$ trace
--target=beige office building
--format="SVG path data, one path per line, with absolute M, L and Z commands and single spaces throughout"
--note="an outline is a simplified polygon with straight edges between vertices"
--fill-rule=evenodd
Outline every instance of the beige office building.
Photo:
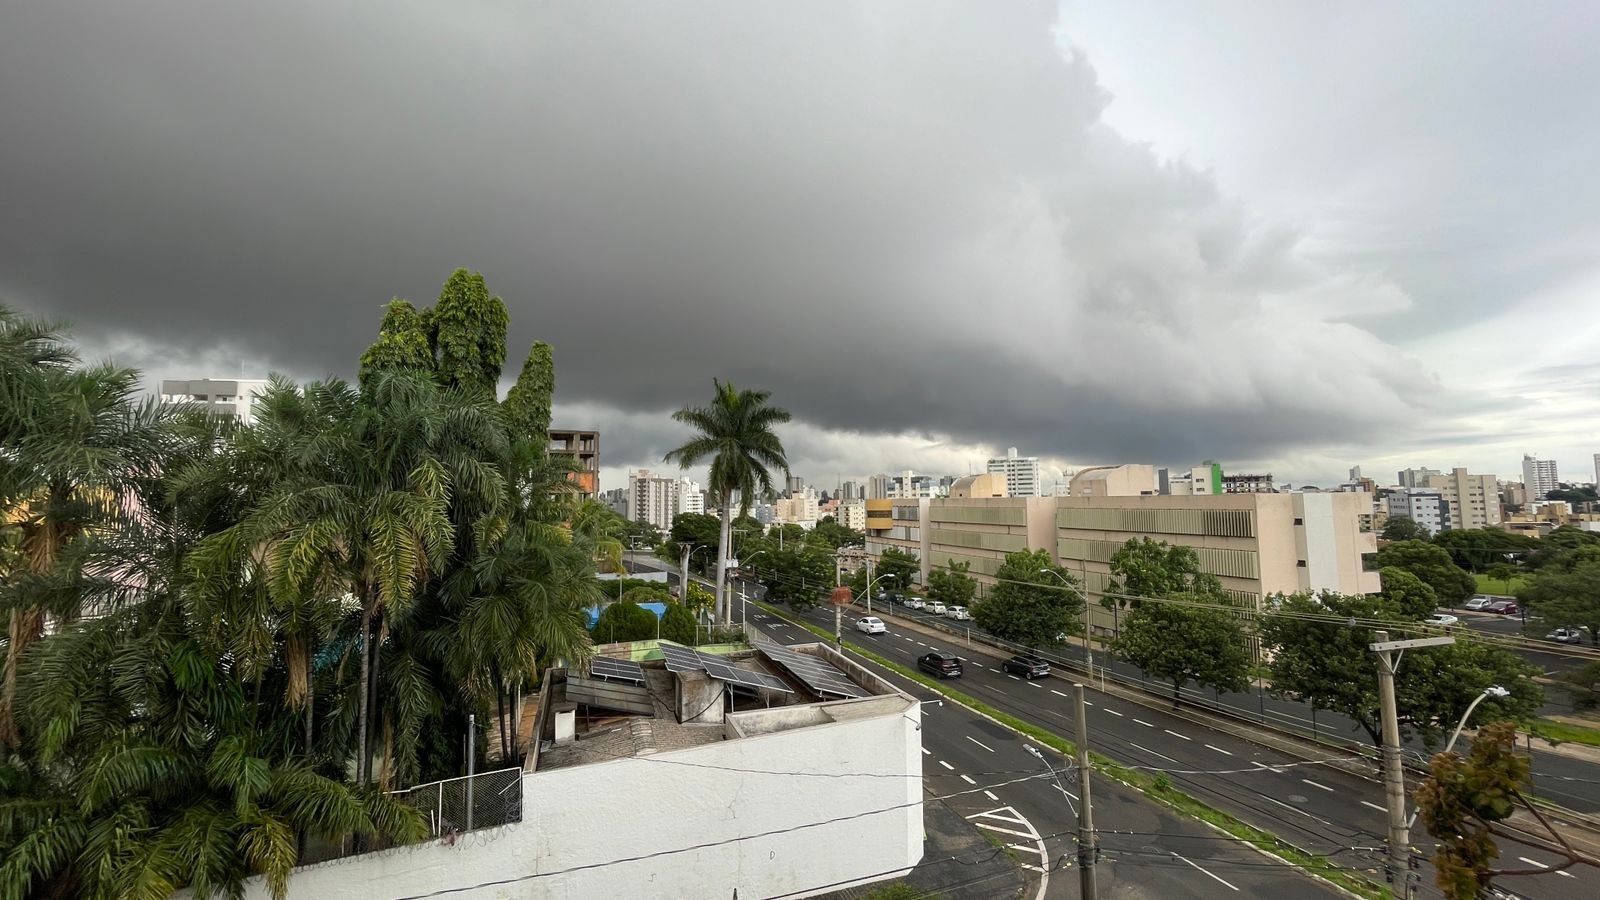
M 1503 518 L 1496 475 L 1470 475 L 1465 468 L 1457 467 L 1448 474 L 1429 474 L 1425 487 L 1438 491 L 1442 500 L 1448 503 L 1449 530 L 1475 529 L 1501 525 Z

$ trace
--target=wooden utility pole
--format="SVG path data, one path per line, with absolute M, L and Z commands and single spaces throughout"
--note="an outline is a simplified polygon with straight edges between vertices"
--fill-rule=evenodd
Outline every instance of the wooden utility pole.
M 1076 754 L 1079 776 L 1080 799 L 1082 810 L 1079 819 L 1078 852 L 1080 883 L 1080 897 L 1084 900 L 1097 900 L 1097 890 L 1095 864 L 1098 853 L 1092 817 L 1090 764 L 1084 684 L 1074 684 Z

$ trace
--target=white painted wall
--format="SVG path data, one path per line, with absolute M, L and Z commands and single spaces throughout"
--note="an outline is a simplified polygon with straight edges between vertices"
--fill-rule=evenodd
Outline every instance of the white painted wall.
M 1345 588 L 1341 583 L 1334 501 L 1338 495 L 1333 493 L 1300 493 L 1294 495 L 1296 510 L 1302 520 L 1299 543 L 1303 548 L 1303 558 L 1306 562 L 1301 586 L 1314 592 L 1324 590 L 1339 591 Z
M 446 890 L 449 898 L 706 898 L 807 896 L 836 890 L 845 883 L 878 879 L 917 864 L 922 854 L 922 760 L 916 703 L 885 704 L 883 697 L 841 703 L 884 704 L 889 712 L 646 757 L 571 767 L 524 776 L 524 823 L 460 837 L 454 847 L 435 842 L 296 869 L 289 883 L 289 897 L 392 900 Z M 871 773 L 895 777 L 810 777 L 731 770 L 774 772 Z M 245 893 L 252 900 L 271 896 L 256 878 Z M 664 855 L 631 862 L 619 860 L 659 853 Z

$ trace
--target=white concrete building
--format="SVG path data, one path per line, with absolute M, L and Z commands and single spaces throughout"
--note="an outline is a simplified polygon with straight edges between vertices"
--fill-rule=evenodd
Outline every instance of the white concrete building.
M 1598 490 L 1600 487 L 1600 453 L 1596 453 L 1594 456 L 1594 462 L 1595 484 Z
M 889 497 L 889 491 L 891 480 L 891 476 L 883 474 L 869 476 L 867 486 L 866 499 L 885 499 Z
M 1005 457 L 988 459 L 987 464 L 987 472 L 991 474 L 1002 474 L 1006 477 L 1008 495 L 1013 496 L 1040 496 L 1040 467 L 1038 457 L 1019 457 L 1017 447 L 1009 447 Z
M 866 524 L 866 514 L 864 501 L 842 502 L 837 509 L 836 520 L 840 525 L 858 531 L 864 531 Z
M 1503 521 L 1497 476 L 1491 474 L 1470 475 L 1465 467 L 1456 467 L 1448 474 L 1433 475 L 1428 478 L 1426 487 L 1438 491 L 1441 499 L 1447 506 L 1449 530 L 1475 529 L 1500 525 Z
M 1397 489 L 1390 492 L 1386 498 L 1389 518 L 1404 517 L 1409 518 L 1432 535 L 1450 527 L 1451 515 L 1449 504 L 1445 501 L 1438 490 L 1418 487 Z
M 1404 488 L 1424 488 L 1428 486 L 1429 479 L 1444 475 L 1439 471 L 1424 467 L 1401 470 L 1397 473 L 1397 485 Z
M 612 659 L 638 658 L 639 682 L 554 669 L 547 673 L 535 728 L 537 746 L 520 775 L 520 820 L 454 837 L 297 868 L 289 878 L 287 896 L 293 900 L 392 900 L 396 897 L 443 894 L 464 900 L 608 898 L 675 900 L 682 898 L 803 897 L 897 876 L 917 865 L 923 853 L 923 785 L 919 703 L 822 644 L 787 649 L 829 667 L 862 697 L 830 700 L 763 650 L 719 658 L 734 668 L 774 678 L 784 690 L 735 691 L 708 671 L 668 672 L 650 643 L 601 648 Z M 264 900 L 271 894 L 258 877 L 247 882 L 246 898 Z M 775 773 L 864 774 L 870 777 L 799 777 Z
M 1550 491 L 1558 489 L 1557 466 L 1555 460 L 1542 460 L 1530 455 L 1524 455 L 1522 465 L 1527 501 L 1532 502 L 1543 500 Z
M 230 416 L 246 423 L 254 422 L 254 405 L 258 397 L 265 393 L 269 382 L 264 379 L 207 379 L 160 381 L 160 398 L 163 403 L 201 403 L 217 414 Z
M 1156 467 L 1149 465 L 1134 464 L 1130 465 L 1089 467 L 1078 471 L 1070 481 L 1069 496 L 1076 497 L 1129 496 L 1151 495 L 1159 493 L 1159 484 Z
M 772 504 L 774 513 L 774 522 L 778 524 L 798 524 L 808 529 L 814 527 L 820 516 L 818 499 L 814 496 L 803 495 L 794 497 L 778 499 Z
M 678 484 L 677 503 L 675 514 L 688 513 L 698 513 L 703 514 L 705 510 L 705 499 L 704 494 L 699 484 L 686 477 L 680 479 Z

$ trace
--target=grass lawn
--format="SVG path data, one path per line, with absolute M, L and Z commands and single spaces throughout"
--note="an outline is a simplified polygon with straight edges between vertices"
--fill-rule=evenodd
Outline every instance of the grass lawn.
M 1532 723 L 1529 730 L 1535 735 L 1555 743 L 1562 742 L 1571 742 L 1600 747 L 1600 729 L 1541 718 Z
M 1513 595 L 1524 585 L 1525 577 L 1520 574 L 1511 578 L 1509 582 L 1493 579 L 1482 573 L 1474 573 L 1478 593 Z

